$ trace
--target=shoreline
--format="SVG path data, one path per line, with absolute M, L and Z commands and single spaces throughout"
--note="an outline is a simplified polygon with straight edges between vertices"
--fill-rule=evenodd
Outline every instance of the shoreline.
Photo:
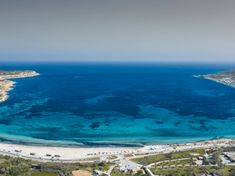
M 174 138 L 176 139 L 169 138 L 157 139 L 136 140 L 129 140 L 125 139 L 121 140 L 88 140 L 77 142 L 79 141 L 61 140 L 54 140 L 38 139 L 27 136 L 21 136 L 9 134 L 0 134 L 0 143 L 15 144 L 20 145 L 31 146 L 35 146 L 56 147 L 77 147 L 90 148 L 95 147 L 93 148 L 106 147 L 112 147 L 116 148 L 119 147 L 139 147 L 156 145 L 177 144 L 182 144 L 200 142 L 211 140 L 222 139 L 234 139 L 235 141 L 235 136 L 233 135 L 204 137 L 184 138 Z
M 235 140 L 228 138 L 223 138 L 219 139 L 215 139 L 197 142 L 194 142 L 182 144 L 164 144 L 146 145 L 142 147 L 81 147 L 69 146 L 65 147 L 45 146 L 24 145 L 20 144 L 13 144 L 0 142 L 0 154 L 13 157 L 19 157 L 25 159 L 34 160 L 42 162 L 63 162 L 67 163 L 78 162 L 93 162 L 101 160 L 106 158 L 110 158 L 114 156 L 120 157 L 118 156 L 132 155 L 136 156 L 157 154 L 168 153 L 193 149 L 202 148 L 211 148 L 228 147 L 235 146 Z
M 12 79 L 26 78 L 33 77 L 40 75 L 40 74 L 34 71 L 0 71 L 0 103 L 2 103 L 8 100 L 9 96 L 9 91 L 13 90 L 13 86 L 17 83 L 11 80 Z
M 193 77 L 198 78 L 202 78 L 208 80 L 213 81 L 220 84 L 233 88 L 235 88 L 235 71 L 227 71 L 223 72 L 220 72 L 212 74 L 198 75 L 193 75 Z
M 1 90 L 0 91 L 0 103 L 1 103 L 5 101 L 9 98 L 8 92 L 12 90 L 13 89 L 12 87 L 17 83 L 9 80 L 2 80 L 4 81 L 0 81 Z
M 194 75 L 195 78 L 203 78 L 203 79 L 212 81 L 217 83 L 220 84 L 224 85 L 231 88 L 235 88 L 235 85 L 230 84 L 223 81 L 218 80 L 214 78 L 209 77 L 206 75 Z

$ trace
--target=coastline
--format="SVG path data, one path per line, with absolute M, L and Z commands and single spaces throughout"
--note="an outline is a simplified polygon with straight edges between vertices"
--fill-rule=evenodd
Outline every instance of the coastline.
M 235 85 L 231 85 L 231 84 L 220 81 L 212 78 L 206 78 L 204 79 L 210 80 L 223 85 L 233 88 L 235 88 Z
M 2 80 L 4 81 L 0 81 L 0 88 L 1 86 L 0 93 L 0 103 L 1 103 L 7 100 L 9 96 L 8 93 L 10 91 L 14 88 L 12 88 L 15 84 L 15 82 L 8 80 Z
M 79 141 L 61 140 L 54 140 L 38 139 L 27 136 L 16 135 L 10 134 L 0 134 L 0 143 L 4 143 L 21 145 L 32 146 L 56 147 L 75 147 L 92 148 L 109 147 L 114 148 L 123 147 L 127 148 L 128 147 L 139 147 L 156 145 L 177 144 L 182 144 L 199 142 L 203 141 L 214 140 L 223 138 L 227 138 L 234 139 L 235 141 L 235 136 L 233 135 L 224 136 L 204 137 L 199 137 L 187 138 L 189 137 L 181 138 L 166 138 L 154 139 L 154 138 L 143 140 L 126 140 L 128 139 L 118 140 L 88 140 L 77 142 Z
M 40 74 L 34 71 L 0 71 L 0 103 L 2 103 L 6 101 L 9 97 L 8 93 L 13 89 L 13 86 L 17 83 L 15 82 L 10 80 L 13 79 L 26 78 L 38 76 Z
M 194 142 L 182 144 L 164 144 L 146 145 L 142 147 L 78 147 L 72 146 L 64 147 L 42 146 L 25 145 L 19 144 L 0 143 L 0 154 L 9 156 L 14 157 L 21 157 L 19 158 L 34 160 L 44 162 L 64 162 L 68 163 L 75 162 L 92 162 L 104 159 L 110 158 L 113 156 L 125 156 L 129 155 L 136 156 L 157 154 L 168 153 L 193 149 L 202 148 L 206 149 L 210 148 L 214 148 L 227 147 L 235 146 L 235 140 L 228 138 L 222 138 L 220 139 L 215 139 L 197 142 Z
M 214 78 L 212 78 L 206 75 L 196 75 L 193 77 L 197 78 L 201 78 L 215 82 L 219 84 L 220 84 L 233 88 L 235 88 L 235 85 L 222 81 L 218 80 Z
M 213 81 L 220 84 L 233 88 L 235 88 L 235 71 L 224 71 L 226 72 L 221 72 L 213 74 L 197 75 L 193 75 L 193 77 L 198 78 L 202 78 L 208 80 Z

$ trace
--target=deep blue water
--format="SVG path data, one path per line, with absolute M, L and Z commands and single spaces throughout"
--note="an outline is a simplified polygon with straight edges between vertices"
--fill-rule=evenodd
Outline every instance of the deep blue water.
M 152 143 L 163 143 L 180 142 L 221 137 L 233 137 L 235 133 L 235 89 L 211 81 L 193 77 L 194 74 L 207 74 L 234 68 L 235 66 L 219 65 L 207 65 L 173 64 L 169 65 L 147 64 L 33 64 L 18 64 L 1 64 L 1 69 L 18 70 L 32 69 L 40 73 L 38 77 L 15 80 L 17 83 L 13 91 L 11 91 L 9 100 L 0 105 L 0 136 L 3 141 L 44 143 L 97 145 L 101 143 L 105 144 Z

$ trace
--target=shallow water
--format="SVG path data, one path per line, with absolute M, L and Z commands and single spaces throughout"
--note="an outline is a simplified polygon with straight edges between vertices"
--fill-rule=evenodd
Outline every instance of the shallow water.
M 21 70 L 26 69 L 32 69 L 41 73 L 39 77 L 20 79 L 16 80 L 16 87 L 11 91 L 9 100 L 0 105 L 0 136 L 3 141 L 22 142 L 30 142 L 49 144 L 53 143 L 60 144 L 97 145 L 103 144 L 110 145 L 156 143 L 173 143 L 220 137 L 233 137 L 235 133 L 235 89 L 211 81 L 192 77 L 196 74 L 213 73 L 233 68 L 233 66 L 219 65 L 176 65 L 140 64 L 131 65 L 125 64 L 11 64 L 1 64 L 1 69 Z

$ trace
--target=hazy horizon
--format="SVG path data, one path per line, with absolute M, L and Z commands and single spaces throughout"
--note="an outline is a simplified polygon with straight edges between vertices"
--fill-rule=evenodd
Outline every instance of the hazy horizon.
M 1 25 L 0 34 L 0 62 L 112 62 L 153 62 L 160 63 L 189 62 L 207 63 L 222 62 L 227 63 L 234 62 L 235 52 L 235 29 L 234 12 L 235 2 L 230 0 L 221 1 L 219 0 L 199 0 L 195 1 L 181 0 L 172 1 L 170 0 L 149 0 L 145 1 L 137 0 L 119 0 L 121 1 L 107 0 L 94 1 L 88 0 L 73 0 L 69 1 L 55 0 L 43 0 L 39 1 L 23 0 L 19 1 L 15 0 L 2 0 L 0 6 L 0 21 Z

